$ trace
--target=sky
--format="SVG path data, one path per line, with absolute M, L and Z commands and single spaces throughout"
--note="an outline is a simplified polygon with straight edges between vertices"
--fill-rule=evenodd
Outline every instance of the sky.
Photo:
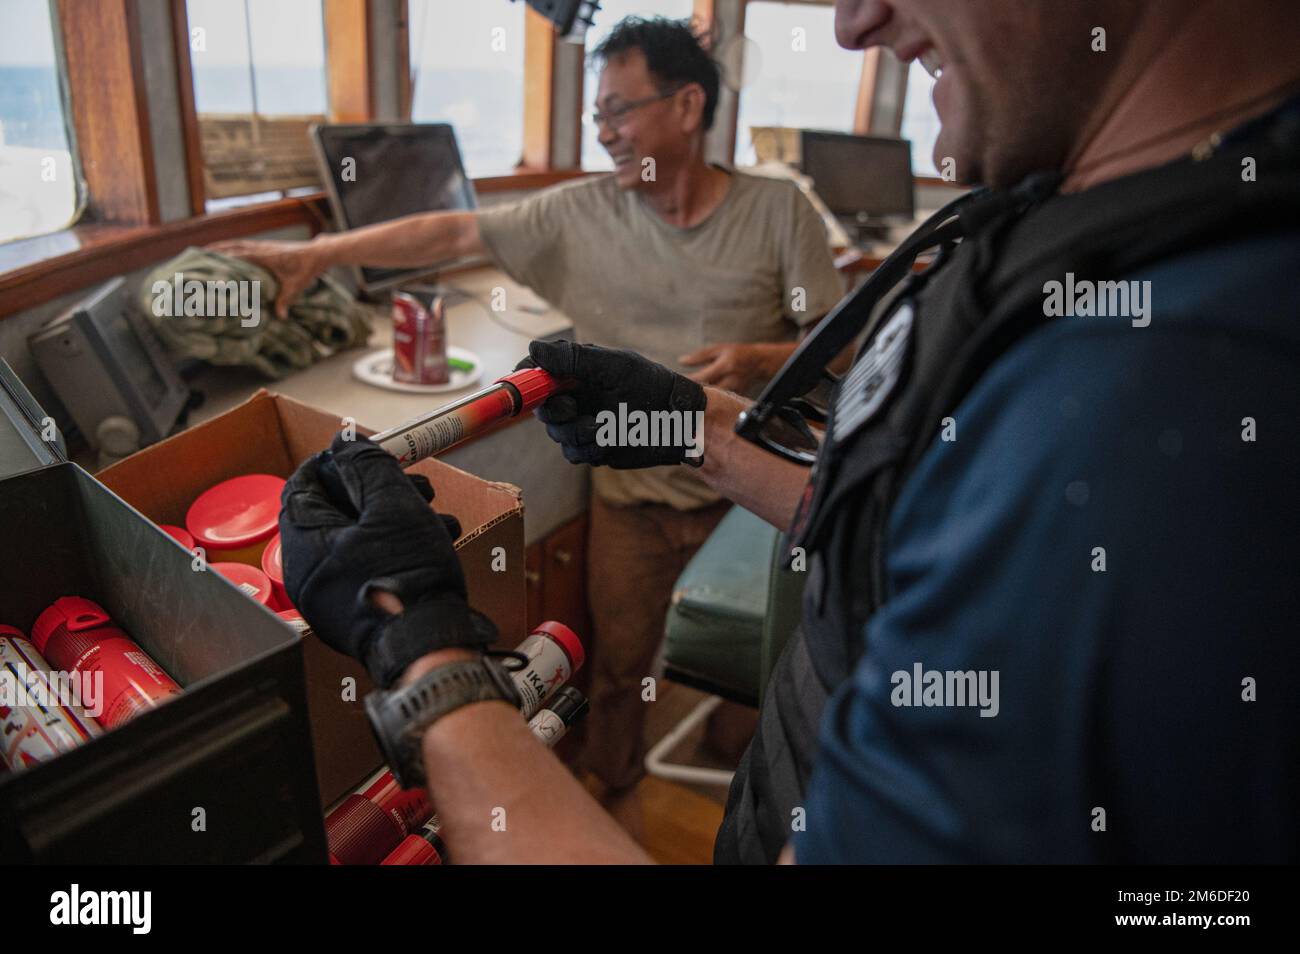
M 48 66 L 54 62 L 54 57 L 48 0 L 0 0 L 0 23 L 5 25 L 0 31 L 0 66 Z

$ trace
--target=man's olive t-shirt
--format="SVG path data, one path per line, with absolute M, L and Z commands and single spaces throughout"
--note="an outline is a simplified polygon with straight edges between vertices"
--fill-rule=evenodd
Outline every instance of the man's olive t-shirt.
M 823 224 L 815 210 L 793 183 L 733 172 L 731 186 L 718 208 L 701 224 L 683 229 L 664 222 L 636 193 L 619 189 L 610 175 L 549 188 L 515 204 L 483 210 L 478 216 L 482 240 L 498 266 L 517 282 L 528 286 L 572 319 L 577 341 L 633 350 L 685 374 L 677 358 L 711 343 L 792 341 L 800 327 L 826 314 L 842 296 L 844 286 L 835 268 Z M 593 485 L 603 499 L 616 505 L 654 502 L 689 511 L 720 499 L 684 466 L 628 471 L 593 468 Z

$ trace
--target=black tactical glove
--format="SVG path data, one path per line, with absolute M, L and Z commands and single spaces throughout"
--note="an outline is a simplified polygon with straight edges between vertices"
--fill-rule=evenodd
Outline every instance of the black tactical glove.
M 703 386 L 631 351 L 576 344 L 568 341 L 534 341 L 529 345 L 529 356 L 518 367 L 539 367 L 557 377 L 576 379 L 575 389 L 549 398 L 535 413 L 570 462 L 629 469 L 684 463 L 699 466 L 703 459 L 703 414 L 707 401 Z M 635 424 L 638 417 L 644 424 L 640 442 L 634 429 L 621 427 L 624 422 Z M 652 416 L 654 412 L 676 412 L 668 418 Z
M 282 493 L 280 525 L 286 591 L 291 600 L 324 643 L 363 662 L 378 685 L 388 688 L 414 660 L 436 649 L 451 647 L 485 648 L 497 635 L 491 622 L 468 607 L 464 574 L 452 544 L 460 529 L 454 518 L 437 515 L 428 504 L 434 494 L 426 479 L 406 476 L 392 456 L 364 437 L 346 440 L 339 434 L 328 451 L 308 459 L 289 479 Z M 371 603 L 374 591 L 388 591 L 401 600 L 404 611 L 394 616 Z

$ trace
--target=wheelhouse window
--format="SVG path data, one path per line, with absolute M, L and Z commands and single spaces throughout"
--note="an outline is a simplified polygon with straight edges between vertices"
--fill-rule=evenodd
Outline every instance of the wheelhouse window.
M 79 215 L 84 191 L 73 149 L 62 68 L 57 54 L 52 6 L 47 0 L 3 0 L 4 27 L 0 31 L 0 243 L 50 233 L 71 225 Z
M 198 114 L 208 211 L 320 187 L 308 131 L 309 125 L 325 121 L 328 108 L 322 0 L 277 0 L 268 3 L 251 0 L 186 0 L 196 114 Z
M 453 0 L 409 0 L 408 20 L 413 122 L 449 122 L 454 129 L 468 175 L 475 177 L 509 174 L 521 163 L 524 140 L 524 61 L 526 4 Z
M 742 64 L 737 64 L 741 88 L 738 113 L 736 163 L 747 166 L 765 158 L 792 159 L 761 148 L 765 142 L 789 141 L 789 137 L 772 133 L 782 129 L 817 129 L 841 132 L 852 132 L 863 53 L 841 49 L 834 38 L 834 8 L 800 3 L 750 2 L 746 7 Z

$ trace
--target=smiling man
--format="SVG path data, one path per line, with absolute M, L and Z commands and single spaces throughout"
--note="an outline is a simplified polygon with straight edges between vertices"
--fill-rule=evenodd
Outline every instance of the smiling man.
M 533 289 L 572 319 L 577 340 L 637 351 L 675 369 L 689 370 L 697 381 L 744 392 L 767 380 L 793 351 L 796 336 L 835 305 L 843 290 L 820 218 L 805 197 L 789 182 L 740 173 L 705 162 L 705 136 L 714 121 L 720 70 L 684 21 L 630 18 L 618 23 L 594 54 L 602 66 L 596 102 L 599 141 L 615 161 L 615 172 L 542 191 L 519 203 L 470 213 L 430 213 L 300 243 L 238 242 L 220 248 L 273 269 L 282 284 L 277 309 L 281 311 L 326 267 L 348 264 L 401 268 L 485 253 L 513 279 Z M 610 804 L 635 828 L 635 803 L 624 798 L 643 775 L 645 703 L 639 695 L 660 643 L 673 582 L 729 506 L 687 468 L 661 467 L 641 471 L 594 470 L 588 560 L 594 636 L 591 701 L 601 718 L 591 720 L 582 764 L 602 782 Z

